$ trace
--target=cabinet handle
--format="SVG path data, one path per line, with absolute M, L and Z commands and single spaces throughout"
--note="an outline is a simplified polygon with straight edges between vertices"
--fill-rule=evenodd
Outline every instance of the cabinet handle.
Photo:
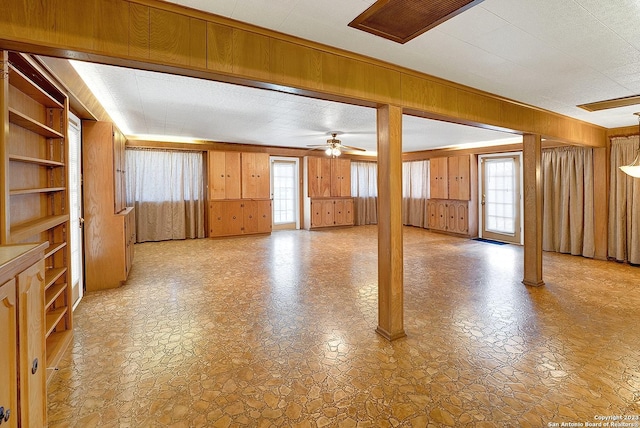
M 224 178 L 224 174 L 219 175 L 222 177 L 220 178 Z
M 236 216 L 233 216 L 234 221 L 236 218 Z
M 1 425 L 4 420 L 4 422 L 8 422 L 10 418 L 11 411 L 10 409 L 6 409 L 5 411 L 4 407 L 0 407 L 0 423 Z
M 31 370 L 32 374 L 36 374 L 36 373 L 38 369 L 38 358 L 35 358 L 32 363 L 32 367 Z

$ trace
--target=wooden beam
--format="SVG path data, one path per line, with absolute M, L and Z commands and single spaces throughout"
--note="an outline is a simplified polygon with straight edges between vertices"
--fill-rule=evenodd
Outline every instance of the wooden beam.
M 155 0 L 71 0 L 37 3 L 27 0 L 5 0 L 4 11 L 0 16 L 0 47 L 39 54 L 92 61 L 235 83 L 369 106 L 392 104 L 422 116 L 512 132 L 536 134 L 567 143 L 606 148 L 605 128 L 537 108 L 512 100 L 372 58 L 177 5 Z M 118 23 L 118 31 L 105 31 L 105 23 Z M 97 26 L 88 16 L 100 18 Z
M 403 257 L 402 202 L 402 109 L 396 106 L 384 105 L 377 110 L 378 155 L 378 311 L 378 326 L 376 331 L 388 340 L 394 340 L 406 336 L 403 325 Z
M 523 138 L 523 166 L 524 188 L 524 278 L 522 282 L 529 286 L 540 286 L 545 285 L 542 276 L 542 205 L 543 193 L 541 159 L 541 137 L 537 135 L 526 134 Z

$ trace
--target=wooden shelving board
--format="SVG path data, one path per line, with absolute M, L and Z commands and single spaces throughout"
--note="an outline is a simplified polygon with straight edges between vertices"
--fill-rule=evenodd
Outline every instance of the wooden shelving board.
M 66 282 L 60 284 L 56 284 L 47 289 L 45 293 L 45 309 L 46 311 L 65 290 L 67 286 Z
M 65 315 L 67 313 L 68 307 L 63 307 L 59 308 L 46 312 L 45 316 L 46 320 L 46 332 L 45 336 L 47 337 L 51 335 L 56 326 L 62 319 Z
M 49 216 L 41 218 L 12 227 L 10 231 L 10 241 L 13 243 L 18 243 L 24 239 L 28 238 L 49 229 L 59 225 L 69 220 L 69 214 L 63 215 Z
M 9 155 L 9 160 L 40 165 L 52 167 L 62 167 L 66 165 L 62 162 L 57 161 L 32 157 L 17 155 Z
M 20 189 L 10 190 L 10 195 L 20 195 L 31 194 L 46 193 L 50 193 L 64 191 L 67 189 L 64 187 L 44 187 L 42 188 L 38 188 Z
M 46 290 L 52 286 L 58 278 L 59 278 L 67 271 L 67 267 L 61 267 L 59 268 L 55 268 L 47 269 L 45 273 L 45 290 Z
M 47 376 L 47 382 L 50 380 L 55 372 L 55 368 L 62 358 L 63 352 L 68 346 L 72 340 L 73 336 L 73 330 L 66 330 L 52 333 L 47 337 L 46 344 L 46 354 Z
M 52 97 L 46 92 L 41 89 L 20 71 L 16 69 L 13 65 L 9 64 L 9 83 L 39 103 L 47 107 L 60 108 L 64 108 L 64 106 L 57 100 Z
M 49 138 L 65 138 L 62 134 L 47 126 L 35 120 L 34 120 L 18 111 L 9 107 L 9 118 L 10 122 L 29 130 L 35 133 L 43 136 Z
M 67 243 L 65 242 L 61 242 L 59 243 L 50 243 L 50 245 L 47 252 L 45 253 L 44 257 L 45 259 L 49 257 L 61 249 L 65 247 L 66 247 Z

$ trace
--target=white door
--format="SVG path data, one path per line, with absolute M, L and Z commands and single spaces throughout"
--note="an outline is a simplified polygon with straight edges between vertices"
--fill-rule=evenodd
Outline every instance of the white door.
M 271 160 L 271 174 L 272 204 L 273 210 L 272 217 L 274 230 L 283 229 L 299 229 L 299 188 L 298 184 L 299 170 L 299 163 L 297 158 L 287 158 L 273 157 Z
M 520 188 L 520 154 L 500 156 L 481 157 L 481 183 L 480 194 L 482 227 L 481 234 L 483 238 L 512 243 L 521 244 L 521 222 L 520 209 L 521 205 Z
M 69 145 L 68 170 L 70 213 L 70 231 L 71 277 L 73 304 L 74 309 L 82 298 L 84 285 L 83 278 L 83 236 L 82 229 L 83 225 L 82 214 L 81 161 L 81 121 L 69 111 L 68 141 Z

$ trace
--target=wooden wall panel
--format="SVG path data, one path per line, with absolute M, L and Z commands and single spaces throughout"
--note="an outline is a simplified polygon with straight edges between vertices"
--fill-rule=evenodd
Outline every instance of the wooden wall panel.
M 273 77 L 278 83 L 295 87 L 316 90 L 321 89 L 322 73 L 322 53 L 316 49 L 299 45 L 284 40 L 270 39 L 270 71 Z
M 95 8 L 95 28 L 96 36 L 94 39 L 94 49 L 98 51 L 108 51 L 115 52 L 119 55 L 127 55 L 129 52 L 129 24 L 130 18 L 128 8 L 122 7 L 117 3 L 107 0 L 97 0 Z
M 149 7 L 147 6 L 131 3 L 129 6 L 129 56 L 145 59 L 149 59 L 149 38 L 150 16 Z
M 267 36 L 238 29 L 233 29 L 233 53 L 232 69 L 234 74 L 263 81 L 269 80 L 270 75 L 270 40 Z
M 207 67 L 209 70 L 230 73 L 233 71 L 233 30 L 231 27 L 210 22 L 207 22 Z
M 459 117 L 467 119 L 476 122 L 483 122 L 484 118 L 488 116 L 495 118 L 500 118 L 502 110 L 500 101 L 498 99 L 487 97 L 477 93 L 466 91 L 458 91 L 458 97 L 457 101 Z
M 48 38 L 52 43 L 63 46 L 73 46 L 78 49 L 92 51 L 96 42 L 96 2 L 99 0 L 88 0 L 83 2 L 64 0 L 48 0 L 46 9 L 45 16 L 53 16 L 53 26 L 49 27 Z M 44 25 L 50 25 L 48 22 Z
M 374 75 L 374 86 L 376 97 L 380 102 L 390 102 L 396 98 L 401 92 L 402 83 L 401 78 L 402 74 L 398 71 L 383 67 L 376 67 Z
M 512 104 L 505 102 L 501 102 L 500 109 L 500 118 L 503 126 L 509 129 L 525 131 L 529 131 L 534 129 L 534 115 L 532 110 L 526 107 L 516 104 Z
M 190 46 L 189 65 L 195 67 L 205 69 L 207 68 L 207 25 L 206 21 L 194 18 L 190 18 Z
M 150 8 L 150 58 L 158 62 L 175 65 L 181 65 L 185 66 L 190 65 L 190 18 L 187 16 L 154 8 Z

